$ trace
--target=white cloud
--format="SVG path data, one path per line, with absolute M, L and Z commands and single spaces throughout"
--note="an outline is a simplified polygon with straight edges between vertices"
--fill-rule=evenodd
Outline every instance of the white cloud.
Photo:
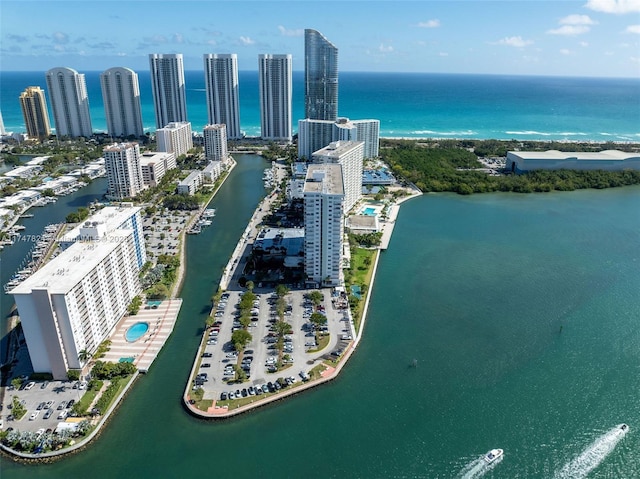
M 560 52 L 562 55 L 569 55 L 573 54 L 573 52 L 567 49 L 561 49 Z
M 640 57 L 630 57 L 631 62 L 634 63 L 640 64 Z
M 561 19 L 559 22 L 562 25 L 594 25 L 598 23 L 594 21 L 587 15 L 572 14 Z
M 385 46 L 384 44 L 380 44 L 379 48 L 379 52 L 384 53 L 389 53 L 393 51 L 393 47 L 391 46 Z
M 432 19 L 425 22 L 420 22 L 418 23 L 418 27 L 423 28 L 436 28 L 440 26 L 440 21 L 437 19 Z
M 255 41 L 250 38 L 251 37 L 240 36 L 239 38 L 240 42 L 244 45 L 251 45 L 255 44 Z
M 640 12 L 640 0 L 588 0 L 588 2 L 583 6 L 589 9 L 600 12 L 618 14 L 623 14 L 635 12 Z
M 579 42 L 579 45 L 583 47 L 588 47 L 589 43 L 584 41 L 580 41 L 582 42 Z
M 524 40 L 521 36 L 514 36 L 512 37 L 506 37 L 496 42 L 493 42 L 493 44 L 511 46 L 521 48 L 528 45 L 533 44 L 533 41 L 528 40 Z
M 175 43 L 183 43 L 184 41 L 183 35 L 179 33 L 175 33 L 172 38 L 172 41 Z
M 573 36 L 582 34 L 586 33 L 591 29 L 587 26 L 583 25 L 564 25 L 559 28 L 548 30 L 547 33 L 549 34 L 558 35 Z
M 59 44 L 65 44 L 69 42 L 69 38 L 67 34 L 62 32 L 57 32 L 53 33 L 52 38 L 54 43 Z
M 303 36 L 305 30 L 301 29 L 288 29 L 281 25 L 279 25 L 278 28 L 282 36 L 298 37 Z
M 640 24 L 636 25 L 632 25 L 628 26 L 625 30 L 625 33 L 640 34 Z
M 447 57 L 449 54 L 446 52 L 440 52 L 439 55 L 441 57 Z

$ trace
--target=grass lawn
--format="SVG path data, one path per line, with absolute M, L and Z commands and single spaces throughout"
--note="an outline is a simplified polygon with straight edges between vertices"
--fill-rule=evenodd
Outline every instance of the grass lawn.
M 349 270 L 349 283 L 355 285 L 359 285 L 363 293 L 362 298 L 358 303 L 354 310 L 352 310 L 356 331 L 359 331 L 364 306 L 366 298 L 369 293 L 369 289 L 373 273 L 373 269 L 379 250 L 372 250 L 360 248 L 356 248 L 352 250 L 351 262 L 351 266 Z
M 102 387 L 103 385 L 103 381 L 98 380 L 99 382 L 96 389 L 86 391 L 82 397 L 79 401 L 77 407 L 79 412 L 84 415 Z
M 322 335 L 318 335 L 316 332 L 316 338 L 317 348 L 315 349 L 308 350 L 307 353 L 313 353 L 318 352 L 326 348 L 329 343 L 330 339 L 330 334 Z

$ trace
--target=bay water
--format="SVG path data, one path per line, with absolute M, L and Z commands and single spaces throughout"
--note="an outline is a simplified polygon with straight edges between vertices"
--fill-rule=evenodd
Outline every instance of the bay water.
M 572 477 L 633 478 L 640 476 L 640 296 L 640 187 L 527 195 L 491 194 L 466 197 L 450 194 L 427 194 L 402 204 L 390 248 L 381 255 L 362 343 L 338 379 L 319 388 L 231 420 L 212 422 L 195 419 L 184 411 L 181 400 L 212 295 L 222 270 L 263 193 L 261 178 L 266 163 L 257 156 L 238 155 L 238 165 L 211 204 L 218 211 L 214 223 L 201 234 L 187 238 L 188 272 L 182 293 L 184 303 L 174 332 L 148 374 L 142 376 L 100 437 L 83 452 L 50 465 L 21 465 L 2 458 L 2 478 L 143 478 L 224 477 L 446 478 L 457 477 L 532 478 Z M 504 459 L 491 470 L 477 459 L 491 448 L 504 448 Z M 609 440 L 612 428 L 623 422 L 631 426 L 626 438 L 615 443 Z

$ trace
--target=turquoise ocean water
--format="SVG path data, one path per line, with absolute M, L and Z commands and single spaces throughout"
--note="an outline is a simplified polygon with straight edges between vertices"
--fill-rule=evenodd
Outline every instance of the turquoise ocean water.
M 353 119 L 375 118 L 381 120 L 381 137 L 432 137 L 602 141 L 640 141 L 640 79 L 587 78 L 399 73 L 367 73 L 343 72 L 339 79 L 339 114 Z M 25 129 L 18 99 L 19 95 L 27 86 L 36 85 L 46 90 L 44 72 L 0 72 L 0 107 L 7 130 L 21 131 Z M 241 128 L 250 136 L 260 136 L 258 72 L 244 71 L 239 73 L 240 112 Z M 204 76 L 203 71 L 186 71 L 185 75 L 188 117 L 195 131 L 200 131 L 207 122 Z M 80 72 L 85 74 L 94 131 L 106 131 L 106 125 L 99 80 L 99 72 Z M 139 71 L 139 78 L 144 126 L 152 132 L 155 126 L 149 71 Z M 304 72 L 293 72 L 293 129 L 297 131 L 297 120 L 303 118 Z

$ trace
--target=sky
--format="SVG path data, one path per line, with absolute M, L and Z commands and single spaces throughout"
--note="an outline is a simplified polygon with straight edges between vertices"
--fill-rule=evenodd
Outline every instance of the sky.
M 186 71 L 203 69 L 203 53 L 237 53 L 239 70 L 257 70 L 257 56 L 262 53 L 289 53 L 293 55 L 293 70 L 304 70 L 304 28 L 313 28 L 324 34 L 339 50 L 339 71 L 465 73 L 640 78 L 640 0 L 582 0 L 572 1 L 398 0 L 394 1 L 344 0 L 251 1 L 243 0 L 190 1 L 170 0 L 102 0 L 64 1 L 1 0 L 0 5 L 0 68 L 5 71 L 43 71 L 63 65 L 79 71 L 101 71 L 120 65 L 139 71 L 149 70 L 148 53 L 183 53 Z

